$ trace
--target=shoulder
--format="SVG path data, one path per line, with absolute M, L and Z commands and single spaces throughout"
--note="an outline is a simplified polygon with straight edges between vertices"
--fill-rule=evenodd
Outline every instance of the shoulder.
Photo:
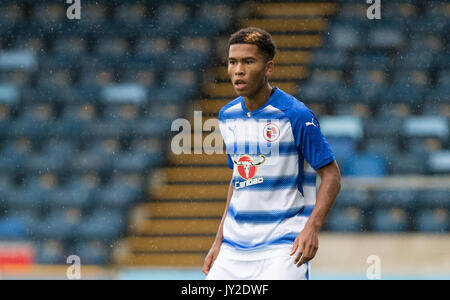
M 315 117 L 314 113 L 301 101 L 295 97 L 280 90 L 280 95 L 277 100 L 274 106 L 283 112 L 286 116 L 292 123 L 312 121 L 310 120 Z
M 242 107 L 236 105 L 239 105 L 241 102 L 241 97 L 238 97 L 228 103 L 224 106 L 223 106 L 219 112 L 219 120 L 227 118 L 227 115 L 233 112 L 235 112 L 241 108 Z

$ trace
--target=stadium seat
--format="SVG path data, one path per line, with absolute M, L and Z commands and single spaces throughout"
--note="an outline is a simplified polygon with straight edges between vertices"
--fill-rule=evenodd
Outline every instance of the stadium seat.
M 20 218 L 10 217 L 3 217 L 5 218 L 0 217 L 0 239 L 5 240 L 22 240 L 27 238 L 27 229 L 26 225 Z
M 126 223 L 126 219 L 123 218 L 124 213 L 120 211 L 116 210 L 103 208 L 99 207 L 89 216 L 86 216 L 76 230 L 77 235 L 80 239 L 88 241 L 94 239 L 100 239 L 105 242 L 110 242 L 113 240 L 118 238 L 122 231 L 125 227 Z
M 350 50 L 359 48 L 362 44 L 363 29 L 357 29 L 351 24 L 339 23 L 335 23 L 330 29 L 330 44 L 335 48 L 342 50 Z
M 37 242 L 36 249 L 37 247 L 36 256 L 36 263 L 45 265 L 54 264 L 65 264 L 67 263 L 64 257 L 64 246 L 61 241 L 54 240 L 53 238 L 49 240 L 45 240 Z
M 421 116 L 419 117 L 409 117 L 405 120 L 404 124 L 403 129 L 404 134 L 411 137 L 437 137 L 446 140 L 449 134 L 449 124 L 446 118 L 435 116 Z
M 344 189 L 340 191 L 340 192 L 335 202 L 335 207 L 340 208 L 353 207 L 357 207 L 363 211 L 367 209 L 370 204 L 370 199 L 368 191 L 363 189 Z
M 444 233 L 449 230 L 449 218 L 447 210 L 441 209 L 436 209 L 434 210 L 425 210 L 421 211 L 416 215 L 415 222 L 416 230 L 420 232 L 425 232 Z
M 383 208 L 395 208 L 410 209 L 415 207 L 416 201 L 416 195 L 413 191 L 405 189 L 389 189 L 391 190 L 385 189 L 387 190 L 378 190 L 374 192 L 373 198 L 373 202 L 376 207 Z
M 381 49 L 385 50 L 392 49 L 399 49 L 405 46 L 406 40 L 405 35 L 401 32 L 400 26 L 394 26 L 386 24 L 382 26 L 369 27 L 369 30 L 367 34 L 367 39 L 369 46 L 374 49 Z
M 404 210 L 396 208 L 397 209 L 377 209 L 374 213 L 372 219 L 372 230 L 375 232 L 385 233 L 402 232 L 406 232 L 409 228 L 408 215 Z
M 38 61 L 36 55 L 31 51 L 18 49 L 16 50 L 3 51 L 0 55 L 0 70 L 23 70 L 28 72 L 32 72 L 36 70 L 38 66 Z
M 356 155 L 345 162 L 346 167 L 342 173 L 348 176 L 371 177 L 378 177 L 385 176 L 387 173 L 386 160 L 378 155 L 370 154 L 360 154 Z
M 335 137 L 359 139 L 363 137 L 363 123 L 358 117 L 354 116 L 325 116 L 320 118 L 320 126 L 323 133 L 327 137 Z
M 421 175 L 427 174 L 427 170 L 426 165 L 428 157 L 428 153 L 422 153 L 418 152 L 414 153 L 408 152 L 394 152 L 388 157 L 390 165 L 390 170 L 391 174 L 406 175 L 410 175 L 417 174 L 415 175 L 423 174 Z
M 75 237 L 75 231 L 81 224 L 82 220 L 81 211 L 76 208 L 66 208 L 64 209 L 55 209 L 51 211 L 49 215 L 42 220 L 36 227 L 35 234 L 36 238 L 42 239 L 46 239 L 69 240 Z
M 11 105 L 17 104 L 20 99 L 20 92 L 18 88 L 12 84 L 3 83 L 1 84 L 0 85 L 0 103 Z
M 75 253 L 79 256 L 82 263 L 89 265 L 106 265 L 109 261 L 109 254 L 108 247 L 100 241 L 94 241 L 87 242 L 82 242 L 75 245 L 73 249 Z
M 439 189 L 428 189 L 421 191 L 421 196 L 417 198 L 419 199 L 417 204 L 418 208 L 423 209 L 438 209 L 436 208 L 449 209 L 450 207 L 450 189 L 446 188 L 441 188 Z
M 431 153 L 428 162 L 428 168 L 429 172 L 434 173 L 448 173 L 450 170 L 450 151 L 446 150 L 442 150 L 444 151 L 438 151 Z
M 333 209 L 328 217 L 327 224 L 327 228 L 332 231 L 339 232 L 360 232 L 364 231 L 364 220 L 362 212 L 360 209 L 354 207 L 350 207 L 345 209 Z

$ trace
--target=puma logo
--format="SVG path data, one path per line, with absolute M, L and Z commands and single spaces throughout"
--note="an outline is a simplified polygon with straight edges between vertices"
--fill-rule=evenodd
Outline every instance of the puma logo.
M 313 118 L 311 122 L 306 122 L 305 125 L 308 126 L 312 125 L 312 126 L 316 127 L 315 123 L 314 125 L 314 120 Z

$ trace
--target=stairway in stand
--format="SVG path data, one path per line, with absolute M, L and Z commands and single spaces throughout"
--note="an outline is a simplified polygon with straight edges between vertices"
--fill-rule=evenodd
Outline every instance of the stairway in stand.
M 227 160 L 225 154 L 208 155 L 204 154 L 194 154 L 170 155 L 170 165 L 160 170 L 157 175 L 149 179 L 149 202 L 136 207 L 133 214 L 130 236 L 122 240 L 119 253 L 115 259 L 116 263 L 129 266 L 153 266 L 200 267 L 206 254 L 213 242 L 221 218 L 224 212 L 228 186 L 232 172 L 226 165 Z M 297 3 L 298 2 L 255 4 L 250 7 L 250 18 L 240 23 L 241 27 L 260 27 L 270 32 L 279 50 L 275 59 L 275 71 L 270 81 L 272 86 L 276 86 L 288 93 L 295 94 L 298 89 L 298 82 L 308 76 L 308 65 L 311 50 L 322 45 L 323 39 L 321 32 L 327 29 L 329 22 L 327 17 L 334 15 L 336 11 L 336 4 L 327 2 Z M 203 91 L 206 97 L 197 103 L 202 109 L 204 122 L 211 117 L 217 120 L 219 109 L 236 97 L 227 74 L 227 67 L 225 63 L 216 69 L 216 83 L 205 84 Z M 209 135 L 213 137 L 215 133 L 203 133 L 203 138 Z M 160 184 L 155 185 L 155 177 Z

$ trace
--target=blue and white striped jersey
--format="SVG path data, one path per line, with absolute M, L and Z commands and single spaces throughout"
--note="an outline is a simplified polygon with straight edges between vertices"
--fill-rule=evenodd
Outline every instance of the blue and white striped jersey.
M 263 259 L 280 255 L 289 255 L 293 242 L 305 225 L 314 207 L 316 198 L 316 170 L 334 161 L 334 156 L 328 143 L 321 133 L 318 121 L 312 112 L 301 102 L 292 96 L 277 88 L 267 102 L 261 107 L 251 112 L 247 110 L 243 97 L 238 97 L 222 108 L 219 114 L 219 125 L 226 147 L 229 167 L 233 169 L 233 192 L 223 229 L 222 255 L 235 259 L 248 260 Z

